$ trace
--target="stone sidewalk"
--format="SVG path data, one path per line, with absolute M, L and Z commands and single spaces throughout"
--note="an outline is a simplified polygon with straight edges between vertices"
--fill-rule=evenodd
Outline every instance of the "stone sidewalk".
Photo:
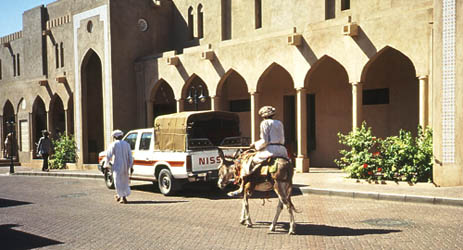
M 346 197 L 393 201 L 419 203 L 438 204 L 442 205 L 463 206 L 463 186 L 457 187 L 437 187 L 431 183 L 426 183 L 410 184 L 406 182 L 399 182 L 387 181 L 380 183 L 369 183 L 363 180 L 359 181 L 352 179 L 346 178 L 347 175 L 338 169 L 330 168 L 312 168 L 309 173 L 296 173 L 294 177 L 294 183 L 295 189 L 300 191 L 305 195 L 314 194 L 318 195 L 341 196 Z M 43 172 L 38 169 L 23 167 L 15 167 L 15 175 L 46 176 L 89 178 L 103 178 L 102 173 L 97 170 L 50 170 L 50 172 Z M 10 167 L 0 167 L 0 174 L 8 174 Z

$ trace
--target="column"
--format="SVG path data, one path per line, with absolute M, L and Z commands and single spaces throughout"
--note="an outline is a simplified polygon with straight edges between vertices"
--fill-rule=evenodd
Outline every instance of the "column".
M 362 113 L 363 93 L 363 83 L 359 82 L 353 82 L 352 85 L 352 127 L 353 131 L 356 128 L 360 128 L 363 121 Z
M 257 106 L 259 102 L 259 93 L 255 92 L 250 92 L 251 102 L 251 141 L 254 142 L 258 139 L 259 134 L 259 128 L 258 117 L 259 117 L 258 113 L 259 107 Z
M 177 113 L 184 111 L 184 99 L 182 98 L 180 99 L 178 99 L 176 100 L 177 104 Z
M 302 88 L 297 88 L 297 105 L 296 110 L 298 111 L 297 114 L 297 156 L 295 164 L 297 172 L 309 172 L 309 160 L 307 156 L 307 102 L 306 89 Z
M 154 126 L 154 114 L 153 110 L 154 102 L 150 100 L 149 99 L 146 103 L 146 109 L 147 115 L 146 113 L 147 120 L 145 126 L 150 127 Z
M 49 111 L 46 111 L 46 112 L 47 128 L 46 128 L 49 133 L 54 133 L 53 129 L 53 125 L 52 116 L 51 116 Z
M 419 124 L 422 128 L 426 128 L 428 125 L 428 76 L 419 76 Z
M 211 96 L 211 110 L 213 111 L 217 111 L 221 110 L 221 104 L 220 106 L 221 97 L 219 96 Z

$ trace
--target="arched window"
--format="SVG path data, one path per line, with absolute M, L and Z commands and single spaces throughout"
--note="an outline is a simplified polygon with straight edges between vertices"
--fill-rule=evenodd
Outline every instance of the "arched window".
M 194 37 L 193 32 L 194 23 L 193 14 L 193 7 L 190 7 L 188 10 L 188 40 L 193 40 Z
M 202 4 L 199 4 L 198 7 L 197 11 L 198 33 L 198 38 L 203 38 L 204 36 L 204 23 L 203 8 Z
M 262 27 L 262 0 L 255 0 L 255 28 L 258 29 Z
M 17 76 L 16 65 L 16 57 L 13 53 L 12 57 L 13 63 L 12 61 L 13 65 L 13 76 L 15 77 Z
M 56 68 L 59 68 L 59 45 L 57 44 L 55 44 L 55 64 Z

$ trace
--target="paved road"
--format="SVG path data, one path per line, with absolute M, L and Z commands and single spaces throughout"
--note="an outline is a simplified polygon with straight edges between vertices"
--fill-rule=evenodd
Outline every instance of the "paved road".
M 0 249 L 27 249 L 43 247 L 49 249 L 305 249 L 463 249 L 463 208 L 431 205 L 356 199 L 338 197 L 294 195 L 294 204 L 302 212 L 296 215 L 298 236 L 287 236 L 288 215 L 282 212 L 281 221 L 275 233 L 268 233 L 267 228 L 274 214 L 276 199 L 272 198 L 262 208 L 260 199 L 254 199 L 250 202 L 252 219 L 257 224 L 249 230 L 238 223 L 240 212 L 240 200 L 226 198 L 221 191 L 210 191 L 204 186 L 195 185 L 190 187 L 191 191 L 185 191 L 174 197 L 164 197 L 149 184 L 132 183 L 133 193 L 129 198 L 129 204 L 123 205 L 113 202 L 114 191 L 106 189 L 102 180 L 88 179 L 44 177 L 0 176 Z

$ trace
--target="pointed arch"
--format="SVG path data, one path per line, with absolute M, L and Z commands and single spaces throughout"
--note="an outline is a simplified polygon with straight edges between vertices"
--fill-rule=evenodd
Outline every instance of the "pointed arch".
M 419 120 L 419 86 L 415 67 L 410 58 L 398 50 L 388 46 L 382 49 L 374 56 L 370 60 L 365 66 L 362 72 L 361 79 L 363 86 L 363 101 L 362 110 L 363 118 L 372 129 L 377 136 L 382 137 L 397 135 L 400 129 L 404 129 L 416 133 Z
M 33 142 L 38 142 L 41 136 L 41 131 L 46 130 L 48 131 L 48 118 L 45 104 L 43 100 L 40 96 L 37 96 L 34 101 L 32 107 L 32 134 Z M 33 152 L 36 152 L 36 145 L 37 144 L 33 143 Z M 36 154 L 32 157 L 36 158 Z
M 200 39 L 204 37 L 204 16 L 203 5 L 200 3 L 197 8 L 197 22 L 198 32 L 197 30 L 198 38 Z
M 219 82 L 217 87 L 216 96 L 214 101 L 216 106 L 215 109 L 218 110 L 222 110 L 234 112 L 238 114 L 240 118 L 240 130 L 243 137 L 251 137 L 251 104 L 249 92 L 245 79 L 236 71 L 233 69 L 229 69 L 222 77 Z
M 83 58 L 81 65 L 81 90 L 82 110 L 81 114 L 82 128 L 82 142 L 83 164 L 93 164 L 98 162 L 98 153 L 104 149 L 104 128 L 103 93 L 103 67 L 101 58 L 94 49 L 89 49 Z
M 254 108 L 257 110 L 262 106 L 269 105 L 274 106 L 277 110 L 275 118 L 283 122 L 285 131 L 285 142 L 292 152 L 295 152 L 296 146 L 296 91 L 294 88 L 294 83 L 291 74 L 283 67 L 277 63 L 273 62 L 261 75 L 257 83 L 258 100 L 256 103 L 257 107 Z M 256 117 L 256 124 L 260 123 L 260 117 Z
M 182 90 L 182 99 L 184 99 L 184 111 L 203 110 L 211 110 L 211 102 L 207 85 L 199 76 L 194 73 L 190 77 L 185 83 Z
M 163 79 L 161 79 L 155 83 L 151 91 L 148 105 L 149 105 L 148 109 L 149 113 L 147 114 L 148 120 L 149 127 L 151 123 L 157 116 L 165 114 L 175 113 L 177 110 L 177 105 L 173 89 L 168 82 Z
M 306 90 L 306 109 L 307 139 L 307 154 L 309 157 L 311 166 L 326 167 L 334 167 L 334 159 L 339 158 L 339 150 L 342 149 L 337 136 L 337 132 L 347 133 L 351 130 L 352 110 L 352 102 L 351 85 L 349 84 L 348 75 L 344 67 L 337 61 L 329 56 L 325 55 L 315 62 L 306 75 L 304 83 L 304 87 Z
M 50 129 L 49 127 L 52 137 L 52 138 L 57 139 L 60 134 L 64 134 L 64 133 L 66 129 L 66 116 L 64 108 L 64 104 L 61 98 L 58 94 L 55 94 L 52 98 L 50 103 L 49 114 L 51 118 L 50 125 Z
M 187 22 L 188 34 L 188 40 L 193 40 L 194 38 L 194 20 L 193 13 L 194 11 L 192 6 L 191 5 L 188 9 L 187 18 L 188 24 Z
M 4 104 L 2 108 L 3 115 L 2 118 L 2 127 L 3 129 L 1 135 L 2 133 L 1 140 L 2 140 L 0 144 L 3 146 L 1 147 L 3 150 L 4 145 L 3 143 L 5 140 L 11 128 L 9 126 L 7 122 L 14 121 L 15 121 L 15 111 L 13 106 L 10 100 L 7 99 Z
M 391 58 L 399 58 L 411 67 L 410 70 L 414 71 L 414 75 L 416 75 L 416 70 L 412 61 L 410 58 L 398 50 L 394 48 L 389 46 L 386 46 L 380 50 L 367 62 L 363 68 L 361 75 L 361 82 L 365 82 L 367 77 L 367 75 L 371 70 L 372 67 L 379 62 L 383 61 L 384 60 L 391 60 Z

